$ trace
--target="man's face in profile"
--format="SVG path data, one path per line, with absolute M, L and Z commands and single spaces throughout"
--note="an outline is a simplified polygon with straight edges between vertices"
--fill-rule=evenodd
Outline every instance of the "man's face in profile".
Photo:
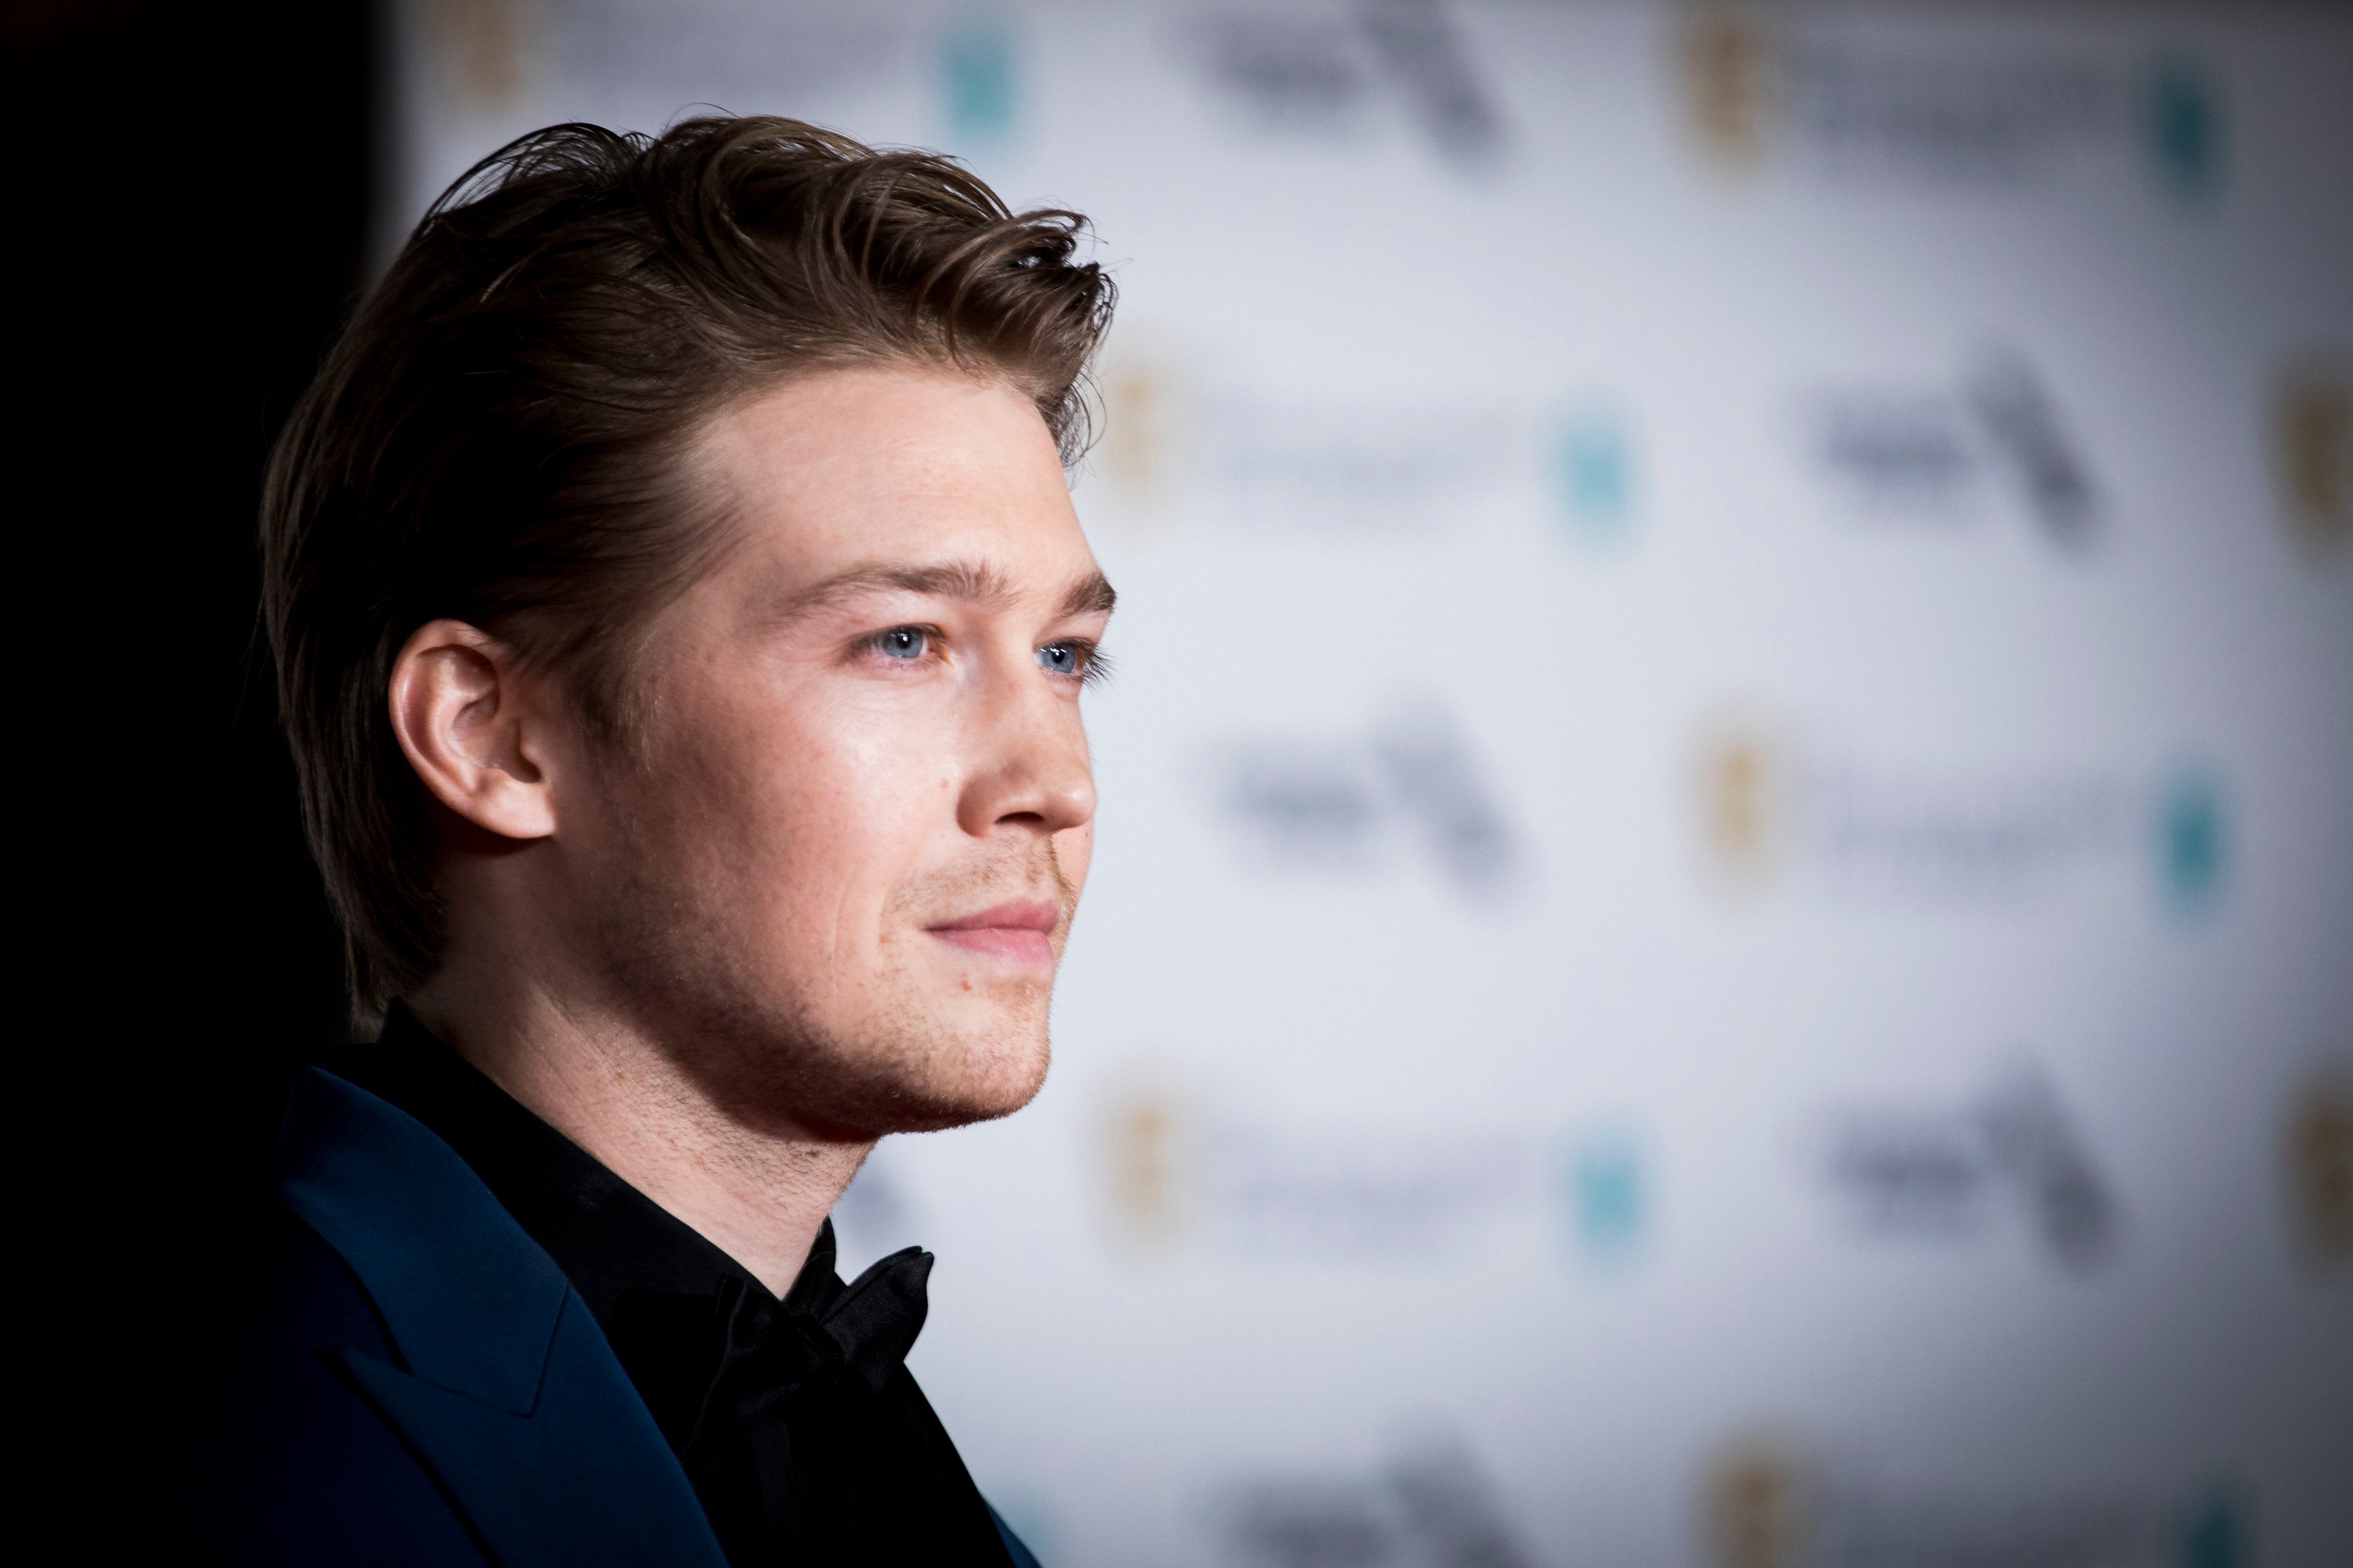
M 636 668 L 640 724 L 626 749 L 583 756 L 555 802 L 572 908 L 564 914 L 611 997 L 739 1117 L 851 1136 L 942 1126 L 1007 1113 L 1032 1098 L 1047 1070 L 1050 989 L 1090 858 L 1094 793 L 1079 703 L 1111 597 L 1077 522 L 1054 442 L 1030 399 L 1005 384 L 921 370 L 857 368 L 801 378 L 715 421 L 691 459 L 691 482 L 717 487 L 736 531 L 720 566 L 657 617 Z

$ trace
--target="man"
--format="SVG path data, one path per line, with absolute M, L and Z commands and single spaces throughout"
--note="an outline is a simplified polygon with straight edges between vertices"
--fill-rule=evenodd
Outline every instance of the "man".
M 1110 317 L 1111 282 L 1075 257 L 1082 220 L 1066 212 L 1011 216 L 983 184 L 940 159 L 881 153 L 791 121 L 700 119 L 653 140 L 566 125 L 522 139 L 474 172 L 428 215 L 340 341 L 279 445 L 263 512 L 267 617 L 311 840 L 346 930 L 355 1008 L 381 1036 L 296 1083 L 272 1175 L 195 1295 L 217 1307 L 211 1376 L 185 1408 L 185 1527 L 234 1563 L 1005 1563 L 1033 1561 L 983 1500 L 902 1361 L 923 1321 L 929 1256 L 912 1247 L 843 1285 L 827 1214 L 878 1138 L 1009 1114 L 1043 1081 L 1050 989 L 1089 859 L 1094 795 L 1079 705 L 1113 599 L 1073 516 L 1062 467 L 1080 444 L 1082 375 Z

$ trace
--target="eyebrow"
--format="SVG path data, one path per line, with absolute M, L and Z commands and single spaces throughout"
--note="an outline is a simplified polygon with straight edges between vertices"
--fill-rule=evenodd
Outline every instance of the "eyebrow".
M 949 563 L 926 566 L 859 565 L 837 574 L 790 595 L 779 607 L 787 616 L 808 612 L 871 592 L 895 591 L 956 599 L 991 606 L 1006 605 L 1018 595 L 1003 573 L 985 563 Z M 1057 612 L 1064 616 L 1112 612 L 1117 595 L 1105 576 L 1098 570 L 1075 584 L 1063 595 Z
M 1117 594 L 1102 571 L 1096 571 L 1074 585 L 1064 596 L 1058 612 L 1065 617 L 1094 613 L 1108 615 L 1115 608 Z

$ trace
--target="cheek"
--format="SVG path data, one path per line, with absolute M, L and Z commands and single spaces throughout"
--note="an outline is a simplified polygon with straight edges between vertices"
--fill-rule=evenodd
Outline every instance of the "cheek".
M 923 857 L 942 821 L 953 820 L 954 783 L 941 738 L 912 734 L 906 715 L 860 704 L 808 702 L 778 713 L 773 708 L 737 715 L 722 795 L 744 870 L 754 870 L 790 920 L 832 923 L 846 916 L 861 925 Z

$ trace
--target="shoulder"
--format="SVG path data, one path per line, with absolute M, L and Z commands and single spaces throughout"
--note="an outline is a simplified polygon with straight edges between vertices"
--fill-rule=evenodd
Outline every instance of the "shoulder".
M 192 1289 L 193 1388 L 172 1410 L 166 1474 L 185 1478 L 183 1517 L 201 1553 L 238 1563 L 562 1563 L 578 1568 L 605 1564 L 724 1565 L 688 1481 L 588 1312 L 559 1270 L 450 1147 L 412 1117 L 353 1085 L 316 1070 L 296 1080 L 269 1181 L 205 1261 Z
M 171 1473 L 183 1478 L 178 1522 L 207 1556 L 239 1564 L 467 1563 L 488 1561 L 429 1470 L 368 1398 L 344 1359 L 351 1351 L 396 1361 L 396 1351 L 374 1301 L 344 1260 L 314 1229 L 275 1202 L 258 1195 L 227 1225 L 187 1283 L 194 1354 L 168 1445 Z

